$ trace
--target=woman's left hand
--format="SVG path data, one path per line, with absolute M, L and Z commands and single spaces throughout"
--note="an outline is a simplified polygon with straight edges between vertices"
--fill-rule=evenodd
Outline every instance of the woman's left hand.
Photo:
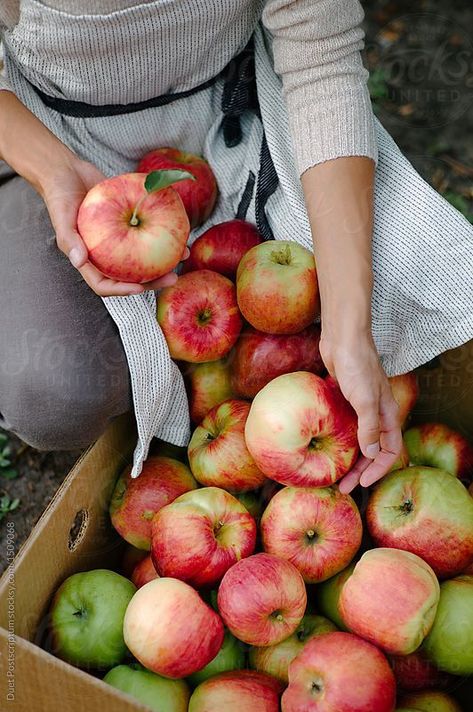
M 402 447 L 402 437 L 399 419 L 399 410 L 386 375 L 383 370 L 371 335 L 366 334 L 350 343 L 344 342 L 333 344 L 327 342 L 322 332 L 320 347 L 322 357 L 329 373 L 336 379 L 343 394 L 353 407 L 358 417 L 358 437 L 360 448 L 362 454 L 353 468 L 339 483 L 341 493 L 349 493 L 359 484 L 366 487 L 381 479 L 391 468 L 399 457 Z

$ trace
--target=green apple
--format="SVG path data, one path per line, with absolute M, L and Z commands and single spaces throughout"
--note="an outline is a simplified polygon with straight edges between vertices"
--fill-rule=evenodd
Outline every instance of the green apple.
M 173 680 L 162 677 L 146 669 L 137 663 L 128 665 L 120 665 L 110 670 L 104 677 L 103 681 L 135 698 L 155 712 L 187 712 L 190 692 L 185 680 Z
M 123 621 L 127 607 L 136 590 L 134 584 L 124 577 L 112 571 L 104 569 L 99 569 L 75 574 L 65 580 L 54 596 L 50 610 L 50 627 L 52 635 L 52 652 L 59 657 L 79 667 L 103 669 L 111 667 L 121 662 L 127 651 L 123 635 Z
M 461 708 L 456 701 L 444 692 L 436 690 L 426 690 L 414 693 L 403 698 L 402 702 L 408 710 L 413 709 L 420 712 L 462 712 Z
M 432 627 L 423 644 L 423 650 L 429 660 L 440 669 L 453 674 L 467 676 L 473 674 L 473 576 L 462 575 L 443 582 L 440 587 L 440 598 L 436 616 Z
M 187 678 L 193 686 L 197 686 L 214 675 L 224 672 L 242 669 L 245 667 L 245 647 L 243 643 L 236 638 L 228 631 L 226 631 L 222 646 L 216 656 L 203 668 Z
M 347 628 L 343 621 L 339 610 L 338 603 L 342 589 L 345 583 L 351 575 L 355 567 L 355 563 L 353 563 L 334 576 L 320 584 L 316 588 L 316 606 L 319 611 L 336 625 L 341 631 L 346 631 Z

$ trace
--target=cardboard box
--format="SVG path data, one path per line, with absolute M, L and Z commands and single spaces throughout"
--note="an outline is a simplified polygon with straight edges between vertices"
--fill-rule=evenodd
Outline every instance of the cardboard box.
M 72 573 L 99 567 L 115 568 L 123 550 L 123 544 L 110 525 L 108 517 L 108 504 L 117 474 L 130 461 L 136 436 L 129 418 L 123 418 L 116 421 L 100 440 L 81 457 L 61 486 L 14 561 L 0 581 L 0 712 L 144 712 L 148 709 L 108 686 L 100 680 L 61 661 L 38 646 L 44 634 L 44 619 L 53 593 L 63 580 Z M 473 435 L 473 342 L 443 355 L 433 366 L 418 370 L 422 393 L 414 415 L 416 421 L 441 420 L 460 430 L 471 439 Z M 466 682 L 454 680 L 452 692 L 462 704 L 465 711 L 473 708 L 473 681 Z M 14 679 L 14 700 L 7 701 L 8 681 Z M 9 624 L 14 622 L 16 634 L 13 649 L 10 641 Z M 13 652 L 14 672 L 10 668 L 10 656 Z

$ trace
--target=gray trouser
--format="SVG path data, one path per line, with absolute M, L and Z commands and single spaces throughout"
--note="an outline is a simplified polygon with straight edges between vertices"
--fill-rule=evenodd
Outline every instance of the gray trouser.
M 16 174 L 4 163 L 0 162 L 0 402 L 1 424 L 38 449 L 71 449 L 85 447 L 97 438 L 113 418 L 129 410 L 132 404 L 128 367 L 118 332 L 100 297 L 96 296 L 57 247 L 53 230 L 43 201 L 28 183 Z

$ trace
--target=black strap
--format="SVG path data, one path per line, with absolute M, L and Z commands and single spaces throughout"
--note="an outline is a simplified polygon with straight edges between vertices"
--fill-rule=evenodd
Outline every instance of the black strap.
M 256 192 L 255 203 L 255 212 L 257 228 L 264 240 L 270 240 L 274 239 L 274 235 L 268 220 L 266 213 L 266 205 L 269 198 L 275 191 L 279 182 L 278 176 L 274 166 L 265 135 L 263 137 L 260 155 L 260 168 Z

